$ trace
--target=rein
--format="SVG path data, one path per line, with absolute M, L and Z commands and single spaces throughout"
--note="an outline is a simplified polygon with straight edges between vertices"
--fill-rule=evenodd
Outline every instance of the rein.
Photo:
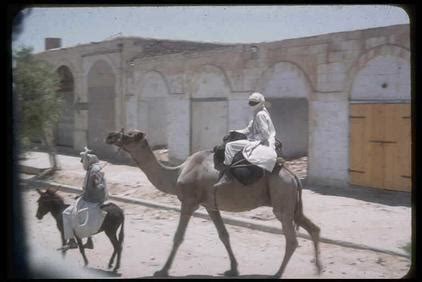
M 122 128 L 119 133 L 119 138 L 118 140 L 119 144 L 121 144 L 121 142 L 123 138 L 124 132 L 124 128 Z M 122 149 L 122 145 L 119 145 L 118 144 L 118 149 L 116 153 L 119 154 Z

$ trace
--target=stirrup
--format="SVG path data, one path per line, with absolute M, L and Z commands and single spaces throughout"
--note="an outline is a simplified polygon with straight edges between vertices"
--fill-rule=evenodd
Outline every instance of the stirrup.
M 218 180 L 213 186 L 216 187 L 218 187 L 228 183 L 232 182 L 232 177 L 227 174 L 229 174 L 228 170 L 224 170 Z

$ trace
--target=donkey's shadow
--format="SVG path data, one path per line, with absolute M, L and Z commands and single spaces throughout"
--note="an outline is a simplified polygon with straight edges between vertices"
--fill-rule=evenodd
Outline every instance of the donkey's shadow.
M 87 266 L 86 268 L 85 266 L 85 270 L 90 273 L 97 276 L 104 277 L 121 277 L 122 274 L 112 270 L 107 270 L 91 267 Z

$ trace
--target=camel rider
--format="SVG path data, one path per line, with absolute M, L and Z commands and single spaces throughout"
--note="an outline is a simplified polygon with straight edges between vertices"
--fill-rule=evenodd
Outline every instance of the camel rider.
M 67 248 L 76 248 L 77 246 L 74 240 L 74 232 L 77 232 L 79 238 L 88 237 L 88 240 L 84 248 L 93 248 L 93 244 L 90 235 L 96 233 L 100 227 L 105 217 L 105 212 L 100 209 L 100 205 L 108 199 L 108 195 L 104 173 L 100 170 L 104 167 L 100 165 L 98 157 L 90 151 L 86 146 L 85 151 L 80 153 L 82 166 L 86 171 L 82 194 L 77 198 L 76 202 L 71 205 L 62 212 L 63 220 L 64 236 L 66 241 L 70 239 Z
M 224 164 L 226 169 L 232 162 L 233 158 L 237 152 L 241 151 L 245 159 L 251 163 L 260 167 L 267 171 L 271 172 L 276 164 L 277 155 L 275 149 L 275 140 L 276 132 L 268 111 L 265 106 L 265 98 L 261 93 L 255 92 L 248 97 L 249 105 L 253 111 L 253 118 L 245 129 L 235 131 L 246 135 L 248 139 L 228 142 L 225 148 L 225 157 Z M 231 182 L 232 178 L 227 168 L 219 180 L 214 186 L 217 187 Z

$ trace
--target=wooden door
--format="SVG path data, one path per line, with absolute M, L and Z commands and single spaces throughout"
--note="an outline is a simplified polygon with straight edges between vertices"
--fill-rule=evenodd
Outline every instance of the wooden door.
M 380 188 L 391 190 L 406 191 L 410 191 L 411 187 L 411 147 L 410 104 L 352 104 L 350 112 L 350 154 L 349 158 L 350 162 L 350 183 L 356 185 Z

